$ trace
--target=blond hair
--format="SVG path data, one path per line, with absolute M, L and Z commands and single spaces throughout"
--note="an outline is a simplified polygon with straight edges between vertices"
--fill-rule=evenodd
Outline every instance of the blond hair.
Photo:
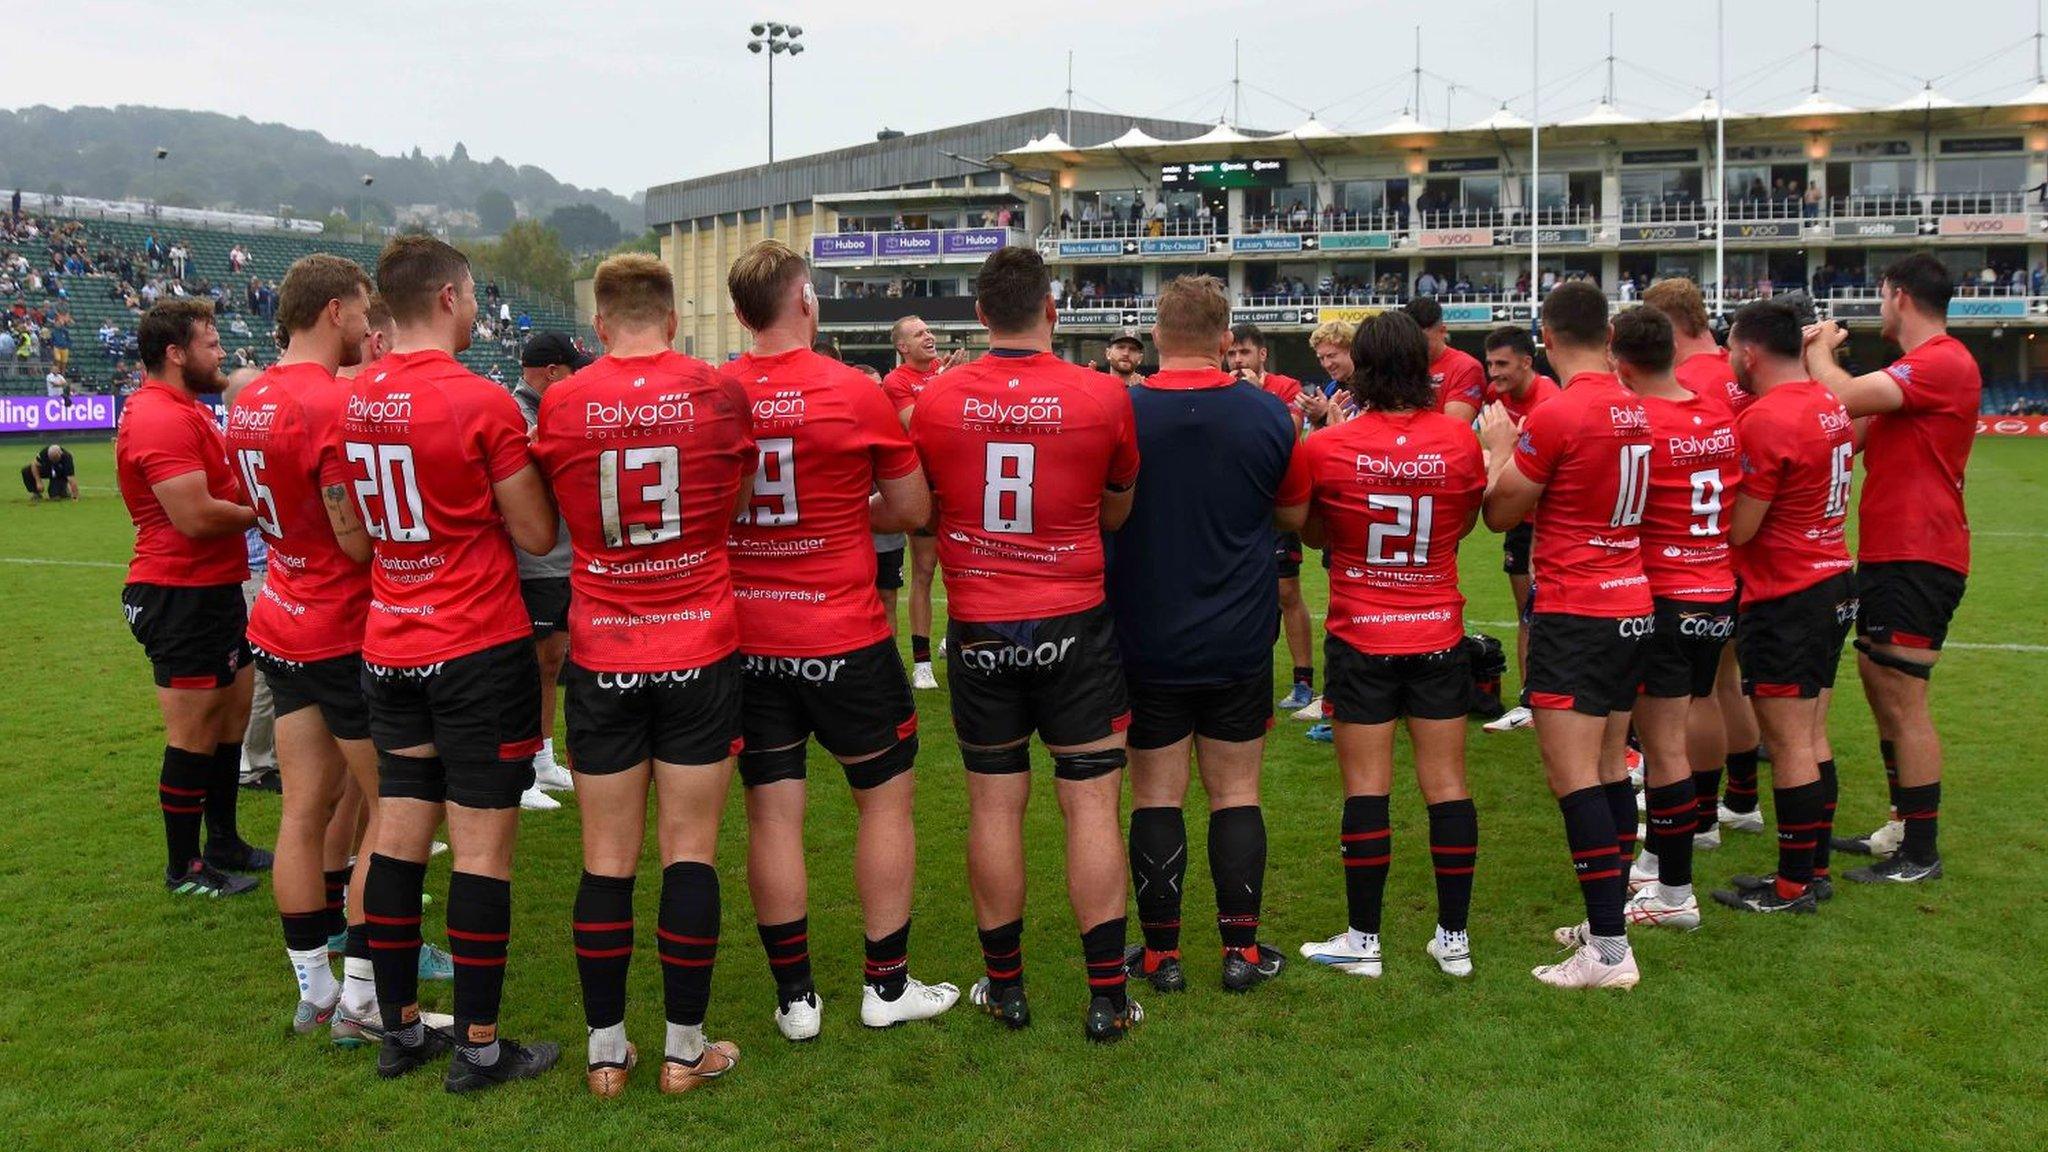
M 1326 344 L 1335 345 L 1347 351 L 1352 347 L 1356 334 L 1356 327 L 1349 322 L 1336 320 L 1322 322 L 1312 331 L 1309 341 L 1311 348 L 1319 347 Z
M 644 253 L 625 253 L 607 258 L 596 269 L 593 284 L 596 312 L 609 322 L 641 327 L 662 324 L 674 312 L 674 291 L 672 274 L 666 265 L 655 256 Z

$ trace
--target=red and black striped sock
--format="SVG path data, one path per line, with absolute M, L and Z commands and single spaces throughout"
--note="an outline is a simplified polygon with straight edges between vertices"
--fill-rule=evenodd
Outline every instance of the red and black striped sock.
M 509 881 L 456 870 L 450 876 L 446 922 L 450 953 L 454 964 L 453 1009 L 457 1046 L 481 1047 L 494 1042 L 507 961 L 512 913 Z M 488 1035 L 490 1039 L 476 1041 L 477 1035 Z
M 1344 866 L 1349 928 L 1362 934 L 1377 935 L 1380 930 L 1385 886 L 1390 867 L 1391 835 L 1389 821 L 1389 798 L 1384 795 L 1348 796 L 1344 803 L 1340 837 L 1341 856 Z
M 879 939 L 864 939 L 864 981 L 875 988 L 884 1001 L 894 1001 L 901 996 L 907 984 L 907 954 L 911 925 L 907 919 L 900 928 Z
M 346 931 L 346 895 L 352 872 L 350 868 L 323 870 L 324 900 L 324 909 L 327 919 L 327 935 L 332 936 Z
M 627 982 L 635 941 L 633 898 L 636 877 L 599 875 L 586 871 L 582 873 L 572 912 L 572 939 L 588 1028 L 595 1030 L 619 1024 L 624 1020 L 627 995 Z
M 241 842 L 237 825 L 237 815 L 243 744 L 238 742 L 218 744 L 212 757 L 207 776 L 205 804 L 206 839 L 209 846 L 231 847 Z
M 707 1011 L 720 922 L 720 891 L 718 875 L 710 865 L 693 861 L 679 861 L 664 868 L 657 937 L 663 968 L 666 1020 L 672 1024 L 701 1027 Z
M 1815 834 L 1813 868 L 1815 877 L 1826 877 L 1830 875 L 1832 832 L 1839 788 L 1836 761 L 1830 758 L 1819 762 L 1821 801 L 1819 824 Z
M 991 992 L 1023 983 L 1023 963 L 1021 949 L 1023 921 L 1019 919 L 991 929 L 978 929 L 978 935 L 984 958 L 985 970 Z
M 1759 748 L 1753 747 L 1746 750 L 1728 752 L 1726 758 L 1725 804 L 1731 811 L 1744 814 L 1755 812 L 1758 808 Z
M 1652 787 L 1647 792 L 1647 848 L 1656 857 L 1660 883 L 1668 887 L 1689 886 L 1692 882 L 1695 828 L 1699 805 L 1693 780 L 1689 775 L 1675 783 Z
M 1692 778 L 1695 801 L 1695 826 L 1694 833 L 1696 837 L 1712 832 L 1718 828 L 1718 812 L 1722 774 L 1722 769 L 1718 768 L 1693 771 Z
M 1432 804 L 1428 806 L 1430 848 L 1435 876 L 1438 910 L 1437 924 L 1448 932 L 1466 931 L 1475 873 L 1478 838 L 1476 807 L 1469 797 Z
M 1127 929 L 1127 917 L 1118 917 L 1093 926 L 1081 934 L 1081 942 L 1091 997 L 1106 997 L 1120 1013 L 1127 1005 L 1127 979 L 1124 963 Z
M 800 917 L 789 922 L 771 925 L 757 923 L 757 929 L 777 990 L 778 1004 L 783 1006 L 807 996 L 815 990 L 811 963 L 808 951 L 808 917 Z
M 1822 784 L 1817 781 L 1790 788 L 1774 788 L 1779 857 L 1777 885 L 1780 896 L 1789 900 L 1804 891 L 1813 879 L 1815 840 L 1821 824 L 1822 808 Z
M 1604 784 L 1602 788 L 1616 833 L 1617 850 L 1622 864 L 1625 868 L 1633 862 L 1637 844 L 1638 810 L 1634 788 L 1627 778 L 1617 782 Z
M 1938 814 L 1940 805 L 1941 783 L 1937 781 L 1930 784 L 1900 788 L 1898 812 L 1904 824 L 1904 837 L 1901 852 L 1909 862 L 1929 866 L 1938 860 Z
M 1901 818 L 1897 815 L 1901 810 L 1901 791 L 1896 754 L 1896 744 L 1892 740 L 1880 739 L 1878 747 L 1887 783 L 1889 804 L 1895 818 Z
M 1257 933 L 1259 928 L 1267 850 L 1267 836 L 1261 808 L 1255 804 L 1217 810 L 1210 813 L 1207 848 L 1216 901 L 1219 933 L 1223 949 L 1243 951 L 1256 964 Z
M 1151 806 L 1132 810 L 1129 834 L 1129 861 L 1141 929 L 1148 951 L 1179 954 L 1182 900 L 1187 860 L 1187 837 L 1183 810 L 1176 806 Z
M 1595 785 L 1572 792 L 1558 799 L 1575 873 L 1580 886 L 1590 934 L 1602 937 L 1622 937 L 1626 932 L 1623 908 L 1626 897 L 1625 869 L 1620 860 L 1612 809 L 1604 787 Z
M 914 663 L 930 663 L 932 659 L 931 641 L 929 636 L 914 634 L 910 637 Z
M 159 800 L 164 822 L 167 851 L 167 874 L 182 877 L 200 854 L 200 832 L 212 755 L 166 746 L 163 752 L 159 785 Z
M 379 1007 L 385 1029 L 395 1031 L 408 1027 L 417 1020 L 418 959 L 422 943 L 420 929 L 425 865 L 373 853 L 365 884 L 364 913 Z

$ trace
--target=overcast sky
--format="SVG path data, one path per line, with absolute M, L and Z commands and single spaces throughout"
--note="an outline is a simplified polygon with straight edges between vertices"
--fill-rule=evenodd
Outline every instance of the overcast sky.
M 1076 108 L 1212 122 L 1230 111 L 1233 37 L 1242 44 L 1242 123 L 1255 128 L 1291 128 L 1314 110 L 1332 126 L 1372 127 L 1393 118 L 1413 96 L 1414 27 L 1422 27 L 1423 118 L 1476 121 L 1504 100 L 1527 116 L 1531 94 L 1531 0 L 1353 0 L 1349 3 L 1114 0 L 1009 3 L 765 0 L 750 4 L 608 0 L 357 0 L 353 3 L 174 4 L 158 0 L 26 0 L 9 11 L 8 61 L 0 70 L 0 107 L 149 104 L 208 110 L 301 127 L 382 151 L 445 154 L 460 140 L 474 157 L 542 166 L 564 181 L 630 194 L 651 185 L 759 163 L 766 158 L 766 63 L 744 49 L 754 17 L 798 23 L 806 53 L 776 63 L 776 155 L 785 158 L 865 141 L 883 126 L 914 132 L 1063 102 L 1068 50 L 1073 50 Z M 1822 0 L 1822 89 L 1859 107 L 1907 98 L 1928 80 L 1957 100 L 2009 98 L 2032 84 L 2037 0 Z M 1714 4 L 1542 0 L 1542 109 L 1546 120 L 1588 111 L 1605 86 L 1608 13 L 1616 13 L 1616 95 L 1625 112 L 1670 112 L 1695 102 L 1715 80 Z M 1793 103 L 1811 84 L 1812 0 L 1727 0 L 1729 106 L 1763 111 Z

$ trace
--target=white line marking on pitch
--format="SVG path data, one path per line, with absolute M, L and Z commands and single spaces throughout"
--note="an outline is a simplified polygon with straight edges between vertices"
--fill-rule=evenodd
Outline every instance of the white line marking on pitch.
M 0 562 L 18 564 L 45 566 L 58 566 L 125 569 L 129 566 L 125 563 L 34 558 L 0 557 Z

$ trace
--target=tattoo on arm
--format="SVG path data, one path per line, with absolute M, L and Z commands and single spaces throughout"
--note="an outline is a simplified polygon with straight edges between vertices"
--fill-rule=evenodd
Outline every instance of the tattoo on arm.
M 330 512 L 347 509 L 349 497 L 347 484 L 334 484 L 322 487 L 322 497 Z M 352 517 L 348 517 L 347 528 L 336 526 L 337 535 L 354 535 L 363 531 L 362 525 Z

